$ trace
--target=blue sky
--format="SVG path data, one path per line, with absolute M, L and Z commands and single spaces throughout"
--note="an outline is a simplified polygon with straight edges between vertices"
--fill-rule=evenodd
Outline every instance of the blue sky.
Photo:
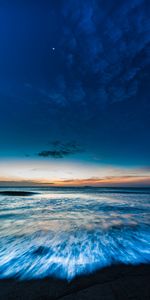
M 88 175 L 84 174 L 83 178 L 93 178 L 98 168 L 108 171 L 103 173 L 99 172 L 96 176 L 101 177 L 110 173 L 110 168 L 114 169 L 114 176 L 119 176 L 115 169 L 121 169 L 121 176 L 132 171 L 140 177 L 141 169 L 146 171 L 143 176 L 149 176 L 148 172 L 150 164 L 150 141 L 149 137 L 150 125 L 149 79 L 150 47 L 150 35 L 149 6 L 147 0 L 119 1 L 77 0 L 43 1 L 29 1 L 2 1 L 0 5 L 0 101 L 0 179 L 15 180 L 18 176 L 19 168 L 14 169 L 13 176 L 10 176 L 12 163 L 23 167 L 26 163 L 26 171 L 30 180 L 37 178 L 46 178 L 47 174 L 41 171 L 41 165 L 47 163 L 50 169 L 56 165 L 63 169 L 60 178 L 68 178 L 65 171 L 69 163 L 71 169 L 75 170 L 75 165 L 81 165 L 83 170 L 88 168 Z M 80 178 L 81 166 L 77 172 L 70 174 L 70 178 Z M 31 177 L 30 164 L 37 170 Z M 19 180 L 24 180 L 23 175 Z

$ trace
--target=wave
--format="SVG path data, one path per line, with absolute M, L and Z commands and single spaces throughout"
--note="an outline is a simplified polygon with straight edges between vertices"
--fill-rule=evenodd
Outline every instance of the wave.
M 17 277 L 21 279 L 26 279 L 41 278 L 51 276 L 71 280 L 78 275 L 91 273 L 91 272 L 104 267 L 119 263 L 129 264 L 150 263 L 150 238 L 149 231 L 147 227 L 142 228 L 127 226 L 125 227 L 113 227 L 107 231 L 102 230 L 88 231 L 82 230 L 75 232 L 63 232 L 55 234 L 50 231 L 40 231 L 33 234 L 16 237 L 4 237 L 0 239 L 1 246 L 0 249 L 0 278 Z

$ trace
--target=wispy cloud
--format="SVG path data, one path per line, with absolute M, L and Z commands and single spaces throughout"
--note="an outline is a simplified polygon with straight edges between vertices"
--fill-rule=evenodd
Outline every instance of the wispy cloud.
M 83 150 L 77 143 L 73 142 L 63 143 L 59 141 L 55 141 L 51 143 L 51 149 L 45 150 L 42 151 L 38 153 L 38 156 L 45 158 L 47 157 L 51 157 L 56 159 L 61 158 L 63 158 L 67 156 L 72 155 L 83 152 Z
M 130 176 L 107 176 L 102 178 L 96 177 L 87 178 L 81 179 L 75 178 L 77 179 L 68 179 L 48 180 L 8 180 L 6 177 L 5 179 L 1 178 L 0 181 L 0 186 L 44 186 L 65 187 L 70 187 L 68 186 L 75 187 L 82 187 L 86 186 L 101 187 L 150 187 L 150 176 L 132 176 L 128 175 Z
M 117 1 L 114 5 L 110 3 L 107 5 L 101 1 L 76 1 L 71 0 L 67 1 L 62 1 L 59 7 L 60 11 L 60 17 L 65 27 L 63 27 L 63 33 L 60 38 L 61 54 L 66 63 L 67 68 L 67 73 L 60 77 L 63 84 L 63 89 L 59 82 L 57 93 L 63 94 L 63 99 L 77 103 L 79 98 L 80 103 L 85 102 L 90 104 L 91 98 L 100 107 L 113 102 L 121 102 L 137 95 L 141 80 L 141 75 L 149 60 L 148 47 L 150 39 L 149 33 L 149 19 L 146 7 L 146 2 L 143 0 L 128 1 L 124 2 Z M 58 13 L 58 6 L 56 13 Z
M 150 176 L 132 176 L 128 175 L 126 176 L 107 176 L 102 178 L 96 177 L 87 178 L 83 179 L 75 179 L 63 180 L 59 180 L 55 182 L 55 185 L 60 186 L 88 186 L 107 187 L 132 187 L 137 186 L 141 187 L 148 186 L 150 187 Z

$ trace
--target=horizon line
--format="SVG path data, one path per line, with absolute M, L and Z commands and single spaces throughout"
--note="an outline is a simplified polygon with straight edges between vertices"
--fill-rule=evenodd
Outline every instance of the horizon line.
M 150 185 L 118 185 L 114 185 L 104 186 L 106 185 L 101 186 L 95 185 L 97 186 L 91 185 L 73 185 L 55 185 L 38 184 L 28 185 L 1 185 L 0 183 L 0 188 L 50 188 L 54 189 L 59 188 L 103 188 L 101 189 L 106 188 L 106 189 L 108 188 L 121 189 L 121 188 L 123 189 L 128 188 L 126 189 L 142 188 L 149 189 L 150 187 Z

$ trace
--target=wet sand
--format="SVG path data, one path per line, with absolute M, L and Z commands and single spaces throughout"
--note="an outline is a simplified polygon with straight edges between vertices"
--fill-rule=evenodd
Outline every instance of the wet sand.
M 150 265 L 129 266 L 125 265 L 118 265 L 103 269 L 92 274 L 87 276 L 82 276 L 75 279 L 69 283 L 65 281 L 52 278 L 48 278 L 36 280 L 23 281 L 19 281 L 15 279 L 0 280 L 0 300 L 14 300 L 12 299 L 21 300 L 40 300 L 44 299 L 46 300 L 50 299 L 73 300 L 79 299 L 78 300 L 84 299 L 89 300 L 123 300 L 128 299 L 132 300 L 135 299 L 150 300 Z

